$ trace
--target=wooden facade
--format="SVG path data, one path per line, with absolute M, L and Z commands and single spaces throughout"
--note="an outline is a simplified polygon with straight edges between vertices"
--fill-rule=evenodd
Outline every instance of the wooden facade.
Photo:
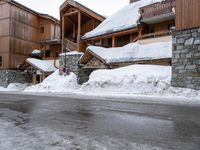
M 61 49 L 60 30 L 60 22 L 57 20 L 56 20 L 50 16 L 46 15 L 40 15 L 39 37 L 39 45 L 40 43 L 39 49 L 43 51 L 42 59 L 47 59 L 52 60 L 58 58 L 58 57 L 61 52 L 62 47 Z
M 74 51 L 74 50 L 82 52 L 86 50 L 87 44 L 85 41 L 82 41 L 81 37 L 86 33 L 92 30 L 98 26 L 105 18 L 102 16 L 87 8 L 79 3 L 72 0 L 66 0 L 60 8 L 61 23 L 62 29 L 62 50 L 65 51 Z
M 59 21 L 58 20 L 47 15 L 43 15 L 36 12 L 12 0 L 9 0 L 5 1 L 0 1 L 0 57 L 1 63 L 0 69 L 16 69 L 23 63 L 26 58 L 30 56 L 30 55 L 34 49 L 40 49 L 40 43 L 44 40 L 49 40 L 51 41 L 53 38 L 52 32 L 54 35 L 54 27 L 51 26 L 54 26 L 55 26 L 56 30 L 55 35 L 58 36 L 60 35 L 59 25 Z M 44 36 L 41 34 L 41 30 L 40 27 L 44 25 L 44 29 L 47 28 L 46 30 L 51 33 L 49 33 Z M 46 25 L 44 22 L 47 21 Z M 49 28 L 48 28 L 50 25 L 51 27 Z
M 198 0 L 176 0 L 176 29 L 178 30 L 187 29 L 191 28 L 200 27 L 200 1 Z
M 167 36 L 171 35 L 171 31 L 174 26 L 175 28 L 175 15 L 173 11 L 173 7 L 175 10 L 175 0 L 165 0 L 167 1 L 155 3 L 141 8 L 140 9 L 141 16 L 140 23 L 138 26 L 131 29 L 130 28 L 126 30 L 111 33 L 107 34 L 100 35 L 96 37 L 88 38 L 84 39 L 84 40 L 93 45 L 105 47 L 120 47 L 132 42 L 139 40 L 158 37 Z M 129 2 L 132 3 L 139 1 L 137 0 L 133 0 Z

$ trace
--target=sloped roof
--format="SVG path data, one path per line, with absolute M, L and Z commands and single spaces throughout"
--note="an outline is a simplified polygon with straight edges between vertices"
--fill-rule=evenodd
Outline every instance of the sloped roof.
M 60 23 L 60 21 L 54 17 L 50 15 L 46 14 L 43 14 L 36 11 L 18 2 L 14 0 L 3 0 L 6 2 L 12 4 L 10 5 L 15 5 L 16 7 L 20 7 L 19 8 L 24 10 L 28 12 L 43 18 L 45 18 L 49 19 L 58 23 Z
M 172 43 L 171 41 L 169 42 L 163 42 L 147 44 L 146 45 L 137 43 L 131 43 L 122 47 L 112 48 L 106 48 L 95 46 L 89 46 L 87 49 L 85 53 L 81 58 L 79 62 L 82 64 L 85 64 L 92 59 L 93 56 L 97 58 L 106 64 L 111 64 L 120 63 L 131 62 L 140 61 L 155 60 L 169 58 L 173 57 L 172 56 Z
M 47 60 L 43 60 L 32 58 L 28 58 L 26 61 L 26 62 L 34 67 L 39 70 L 45 72 L 53 72 L 57 70 L 54 66 L 52 62 L 51 64 L 51 62 Z
M 149 5 L 154 3 L 164 1 L 162 0 L 141 0 L 136 2 L 135 2 L 128 5 L 112 15 L 106 19 L 98 26 L 93 30 L 85 34 L 82 38 L 83 39 L 88 39 L 96 37 L 113 33 L 137 27 L 138 23 L 139 23 L 140 15 L 139 9 L 142 7 Z
M 92 10 L 85 6 L 73 0 L 66 0 L 60 7 L 60 12 L 63 12 L 64 11 L 70 6 L 74 7 L 80 10 L 96 19 L 100 21 L 102 21 L 106 18 L 105 17 Z

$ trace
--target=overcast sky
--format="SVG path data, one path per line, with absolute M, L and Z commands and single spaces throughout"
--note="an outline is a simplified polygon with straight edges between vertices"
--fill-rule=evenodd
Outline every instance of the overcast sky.
M 102 15 L 107 16 L 111 15 L 112 14 L 118 10 L 122 8 L 129 3 L 129 0 L 75 0 L 86 6 Z M 66 0 L 15 0 L 34 10 L 41 13 L 45 13 L 53 16 L 59 19 L 59 9 L 60 5 Z

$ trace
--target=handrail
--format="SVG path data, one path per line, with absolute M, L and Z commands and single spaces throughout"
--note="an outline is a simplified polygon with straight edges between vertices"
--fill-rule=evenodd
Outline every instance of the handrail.
M 63 42 L 64 42 L 64 47 L 69 49 L 72 50 L 77 50 L 77 43 L 75 43 L 71 41 L 70 40 L 65 38 Z
M 160 36 L 165 35 L 170 35 L 171 34 L 169 30 L 165 30 L 167 31 L 161 31 L 147 34 L 142 35 L 139 39 L 142 39 L 147 38 Z
M 173 9 L 176 5 L 176 1 L 174 0 L 164 0 L 166 1 L 156 3 L 146 6 L 140 8 L 140 13 L 142 18 L 146 18 L 155 16 L 161 14 L 168 12 L 172 12 L 172 7 Z

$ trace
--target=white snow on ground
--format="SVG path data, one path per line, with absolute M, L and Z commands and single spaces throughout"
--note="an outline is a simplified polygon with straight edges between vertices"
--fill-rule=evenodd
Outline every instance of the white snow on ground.
M 136 61 L 145 60 L 162 59 L 167 58 L 171 58 L 172 56 L 172 43 L 171 41 L 169 42 L 162 42 L 147 44 L 145 45 L 137 43 L 131 43 L 122 47 L 112 48 L 106 48 L 95 46 L 90 46 L 86 49 L 93 52 L 98 55 L 108 63 L 125 62 Z
M 79 90 L 80 93 L 89 93 L 99 95 L 103 92 L 103 95 L 118 95 L 122 94 L 123 95 L 125 94 L 130 96 L 133 95 L 137 95 L 160 96 L 170 96 L 175 97 L 179 96 L 182 97 L 195 98 L 199 98 L 200 94 L 200 91 L 196 91 L 191 89 L 175 88 L 170 85 L 171 79 L 171 67 L 169 66 L 142 65 L 141 65 L 134 65 L 130 66 L 117 69 L 109 70 L 99 70 L 95 71 L 90 75 L 90 79 L 87 83 L 83 84 Z
M 149 5 L 154 3 L 164 1 L 162 0 L 140 0 L 140 1 L 133 3 L 130 4 L 125 7 L 109 17 L 102 22 L 98 27 L 91 31 L 87 33 L 82 37 L 85 38 L 89 38 L 101 35 L 106 34 L 123 30 L 137 26 L 140 16 L 139 10 L 141 7 Z
M 24 124 L 23 126 L 23 121 L 24 120 L 20 121 L 19 118 L 23 118 L 23 115 L 15 111 L 11 111 L 18 116 L 7 119 L 7 117 L 0 118 L 0 126 L 1 124 L 0 133 L 0 150 L 64 150 L 81 149 L 85 150 L 92 149 L 98 150 L 117 149 L 125 149 L 128 145 L 130 149 L 139 150 L 157 150 L 161 149 L 164 150 L 167 148 L 161 148 L 156 146 L 148 145 L 150 144 L 130 143 L 129 145 L 120 143 L 123 141 L 119 141 L 116 137 L 116 139 L 111 138 L 107 136 L 99 137 L 88 137 L 87 135 L 81 134 L 76 133 L 68 131 L 63 132 L 52 129 L 45 126 L 31 126 Z M 22 125 L 16 125 L 15 120 L 19 121 L 22 123 Z M 2 109 L 2 113 L 8 112 L 8 110 Z M 53 122 L 47 122 L 48 124 Z
M 33 58 L 29 58 L 26 60 L 27 62 L 28 63 L 35 66 L 36 67 L 38 67 L 36 68 L 45 72 L 53 72 L 57 70 L 54 66 L 53 62 L 51 62 L 47 60 L 42 60 Z
M 177 99 L 180 103 L 184 100 L 184 104 L 188 103 L 188 99 L 193 100 L 194 103 L 199 103 L 200 91 L 190 89 L 178 88 L 172 87 L 170 83 L 171 81 L 171 66 L 146 65 L 133 65 L 131 66 L 109 70 L 98 70 L 93 72 L 90 76 L 90 80 L 81 86 L 77 84 L 77 79 L 76 75 L 72 73 L 68 76 L 59 75 L 58 71 L 51 75 L 47 78 L 41 83 L 33 86 L 25 88 L 24 92 L 35 93 L 54 93 L 78 95 L 94 96 L 102 96 L 118 97 L 122 96 L 122 97 L 126 96 L 126 98 L 130 97 L 139 97 L 142 99 L 156 99 L 156 97 L 161 97 L 165 98 L 166 97 L 170 98 L 170 101 Z M 155 102 L 160 102 L 160 98 Z
M 23 91 L 26 92 L 32 92 L 45 93 L 49 93 L 53 92 L 57 93 L 58 92 L 62 93 L 67 92 L 72 92 L 78 88 L 79 87 L 77 83 L 77 78 L 75 74 L 74 73 L 70 73 L 70 75 L 65 75 L 67 76 L 61 75 L 59 75 L 59 70 L 57 70 L 51 75 L 45 79 L 42 83 L 28 87 Z
M 23 84 L 17 83 L 12 83 L 10 84 L 9 84 L 7 88 L 1 87 L 0 85 L 0 91 L 4 92 L 13 91 L 22 91 L 27 87 L 30 85 L 27 83 Z

